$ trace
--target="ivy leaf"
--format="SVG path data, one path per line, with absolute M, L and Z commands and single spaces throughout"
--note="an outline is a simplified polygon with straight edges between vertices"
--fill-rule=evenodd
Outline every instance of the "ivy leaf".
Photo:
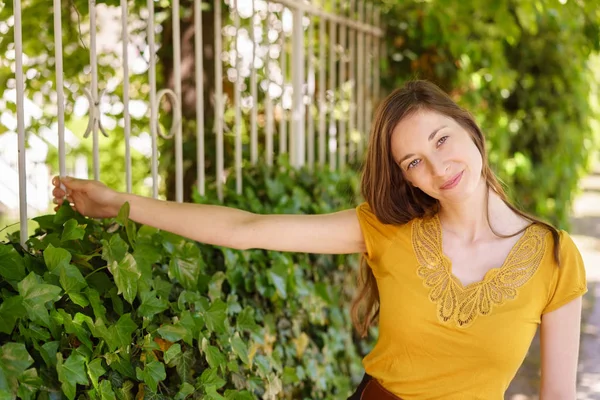
M 175 279 L 187 290 L 196 290 L 199 275 L 202 264 L 202 258 L 199 249 L 195 243 L 187 242 L 182 246 L 182 249 L 175 253 L 169 264 L 168 274 L 171 279 Z
M 164 361 L 171 367 L 176 367 L 176 370 L 182 382 L 192 382 L 193 372 L 192 368 L 195 361 L 193 350 L 189 349 L 182 353 L 180 345 L 176 343 L 167 350 L 164 355 Z
M 93 384 L 94 388 L 98 389 L 98 380 L 106 371 L 103 366 L 101 358 L 95 358 L 92 362 L 88 363 L 87 368 L 87 372 Z
M 60 225 L 54 223 L 54 215 L 43 215 L 36 217 L 32 218 L 32 220 L 38 223 L 39 227 L 43 230 L 47 231 L 48 230 L 54 230 L 60 227 Z
M 133 400 L 134 398 L 133 392 L 134 386 L 132 382 L 128 380 L 129 381 L 125 381 L 121 387 L 117 389 L 117 398 L 120 400 Z
M 114 391 L 112 390 L 112 386 L 110 381 L 108 380 L 103 380 L 100 384 L 98 390 L 100 396 L 100 400 L 116 400 L 116 397 Z
M 163 299 L 157 298 L 157 294 L 156 291 L 145 291 L 140 294 L 141 304 L 138 309 L 138 313 L 141 317 L 152 318 L 156 314 L 160 313 L 168 308 L 168 303 Z
M 289 274 L 289 270 L 287 266 L 282 263 L 278 263 L 272 268 L 268 271 L 268 275 L 271 281 L 275 287 L 278 293 L 281 298 L 286 299 L 287 297 L 287 278 Z
M 183 326 L 179 324 L 173 325 L 163 325 L 157 330 L 161 337 L 171 342 L 176 342 L 182 340 L 188 342 L 192 337 L 190 332 Z
M 71 334 L 75 334 L 80 341 L 89 349 L 93 349 L 93 344 L 90 339 L 88 331 L 82 326 L 85 321 L 88 317 L 83 314 L 79 313 L 76 314 L 74 319 L 64 309 L 60 309 L 53 313 L 53 317 L 65 326 L 65 332 Z
M 210 298 L 212 302 L 213 301 L 221 297 L 222 291 L 222 285 L 226 278 L 225 274 L 221 271 L 219 271 L 213 275 L 209 284 L 209 289 L 208 293 Z
M 234 353 L 241 359 L 244 364 L 249 365 L 248 349 L 245 343 L 240 337 L 238 332 L 236 332 L 233 337 L 230 338 L 230 343 L 232 347 Z
M 212 386 L 218 388 L 216 389 L 223 387 L 226 383 L 226 381 L 220 377 L 217 368 L 206 368 L 201 375 L 200 379 L 200 383 L 205 387 Z
M 113 274 L 116 285 L 118 289 L 118 294 L 122 294 L 126 301 L 132 304 L 137 293 L 138 281 L 141 276 L 141 272 L 138 267 L 136 262 L 131 253 L 127 253 L 120 262 L 113 261 L 109 266 L 109 270 Z
M 296 371 L 293 367 L 286 366 L 284 369 L 282 377 L 284 385 L 288 385 L 293 384 L 298 382 L 299 378 Z
M 83 356 L 75 352 L 72 353 L 63 364 L 63 355 L 60 352 L 56 354 L 57 360 L 57 368 L 58 378 L 61 383 L 62 390 L 69 400 L 74 400 L 76 393 L 76 384 L 87 385 L 89 382 L 85 370 L 85 360 Z
M 128 313 L 120 317 L 120 318 L 116 324 L 108 328 L 107 337 L 105 338 L 107 343 L 112 351 L 122 347 L 126 347 L 130 345 L 132 341 L 132 335 L 138 327 L 131 318 L 131 315 Z
M 19 378 L 19 386 L 17 394 L 22 400 L 31 400 L 36 392 L 37 392 L 43 383 L 42 379 L 38 375 L 37 371 L 34 367 L 25 371 Z
M 103 246 L 102 257 L 109 265 L 115 262 L 120 262 L 126 255 L 128 250 L 128 246 L 126 242 L 117 234 L 112 234 L 108 242 L 102 238 L 101 242 Z
M 54 341 L 50 342 L 43 343 L 45 344 L 41 346 L 34 342 L 34 345 L 42 357 L 44 361 L 48 367 L 56 367 L 56 354 L 58 350 L 59 345 L 59 341 Z
M 8 281 L 20 281 L 25 277 L 26 273 L 22 257 L 19 254 L 10 244 L 2 244 L 0 247 L 0 276 L 1 276 Z
M 62 268 L 59 278 L 62 288 L 68 293 L 78 293 L 87 286 L 87 283 L 79 270 L 76 266 L 69 264 Z
M 235 390 L 237 391 L 226 391 L 226 399 L 231 400 L 254 400 L 254 398 L 253 394 L 246 390 L 240 391 Z
M 255 332 L 260 327 L 255 323 L 254 312 L 253 308 L 246 306 L 242 312 L 238 314 L 237 319 L 237 328 L 241 331 L 245 330 L 251 332 Z
M 207 386 L 209 387 L 206 387 L 206 393 L 207 397 L 206 398 L 210 400 L 226 400 L 224 397 L 217 392 L 215 387 L 211 386 Z
M 259 370 L 262 374 L 263 377 L 266 377 L 267 375 L 271 370 L 271 366 L 268 358 L 262 355 L 259 355 L 254 358 L 254 360 Z
M 22 375 L 33 362 L 34 361 L 27 351 L 25 345 L 22 343 L 17 343 L 9 342 L 0 347 L 0 372 L 4 372 L 5 377 L 15 380 Z
M 129 219 L 130 210 L 130 206 L 129 202 L 125 202 L 121 207 L 116 218 L 116 220 L 121 226 L 125 226 L 127 223 Z
M 106 309 L 101 301 L 100 296 L 97 290 L 87 287 L 84 292 L 87 297 L 93 310 L 94 314 L 96 318 L 104 321 L 106 318 Z
M 176 364 L 171 364 L 171 361 L 181 354 L 181 348 L 180 344 L 176 343 L 171 346 L 165 351 L 164 356 L 164 361 L 171 367 L 175 365 Z
M 67 293 L 69 297 L 73 303 L 78 305 L 83 308 L 88 306 L 89 302 L 85 296 L 80 293 Z
M 227 306 L 221 299 L 218 299 L 213 302 L 208 310 L 204 313 L 206 325 L 210 332 L 223 333 L 227 330 L 225 325 Z
M 10 334 L 13 329 L 17 319 L 25 316 L 27 312 L 23 305 L 23 300 L 21 296 L 13 296 L 3 300 L 2 304 L 0 304 L 0 333 Z
M 37 304 L 46 304 L 44 303 L 58 300 L 61 288 L 57 286 L 48 284 L 41 284 L 39 278 L 35 273 L 32 272 L 18 284 L 19 292 L 26 306 L 29 305 L 33 306 Z
M 216 346 L 208 345 L 205 350 L 206 359 L 211 368 L 217 368 L 224 364 L 226 360 L 224 355 L 222 353 Z
M 190 345 L 193 345 L 193 338 L 197 336 L 200 328 L 198 324 L 203 322 L 200 315 L 193 317 L 190 311 L 185 310 L 181 312 L 179 322 L 178 320 L 177 325 L 181 326 L 186 329 L 187 335 L 183 337 L 184 342 Z
M 190 384 L 186 382 L 184 382 L 181 386 L 179 391 L 176 395 L 174 400 L 184 400 L 190 395 L 194 393 L 196 389 Z
M 76 219 L 71 219 L 64 223 L 64 229 L 62 233 L 61 240 L 63 242 L 71 240 L 79 240 L 83 238 L 85 234 L 85 225 L 79 226 L 79 225 Z
M 51 323 L 46 306 L 47 301 L 53 303 L 59 299 L 62 291 L 60 287 L 53 285 L 39 283 L 40 279 L 35 273 L 31 272 L 25 279 L 18 283 L 18 287 L 19 293 L 23 299 L 23 305 L 27 311 L 27 314 L 32 321 L 50 327 Z
M 71 253 L 62 248 L 55 248 L 50 243 L 44 252 L 44 260 L 49 271 L 55 275 L 59 276 L 59 280 L 65 292 L 77 293 L 82 289 L 88 285 L 78 268 L 70 263 L 71 261 Z M 76 222 L 75 220 L 69 220 Z
M 165 369 L 164 364 L 158 361 L 153 361 L 147 364 L 146 363 L 144 370 L 142 370 L 138 367 L 136 367 L 136 377 L 141 380 L 142 380 L 150 387 L 152 391 L 156 392 L 158 384 L 162 380 L 166 379 L 166 373 Z
M 71 263 L 71 257 L 72 257 L 70 252 L 63 248 L 56 248 L 50 243 L 46 249 L 45 249 L 43 254 L 45 263 L 49 271 L 58 276 L 60 270 Z
M 64 202 L 57 211 L 54 217 L 53 221 L 55 225 L 61 226 L 67 221 L 72 218 L 77 218 L 77 214 L 75 211 L 68 203 Z

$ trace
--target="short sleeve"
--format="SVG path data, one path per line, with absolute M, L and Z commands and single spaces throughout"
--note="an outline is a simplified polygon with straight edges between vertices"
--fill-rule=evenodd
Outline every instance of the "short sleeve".
M 369 205 L 366 202 L 359 205 L 356 209 L 357 215 L 363 235 L 367 251 L 366 254 L 367 259 L 371 261 L 377 260 L 384 250 L 391 242 L 397 228 L 396 226 L 382 223 L 372 211 Z
M 560 231 L 560 266 L 556 267 L 554 271 L 547 304 L 542 313 L 543 314 L 553 311 L 581 296 L 587 292 L 586 277 L 586 273 L 582 257 L 577 247 L 568 233 L 564 231 Z

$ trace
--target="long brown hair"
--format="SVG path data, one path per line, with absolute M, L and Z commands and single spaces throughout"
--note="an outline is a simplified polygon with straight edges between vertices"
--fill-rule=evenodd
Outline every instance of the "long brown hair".
M 495 192 L 511 210 L 531 222 L 546 226 L 552 234 L 554 241 L 554 258 L 559 264 L 559 234 L 556 228 L 518 209 L 510 203 L 503 187 L 489 166 L 484 135 L 471 114 L 456 104 L 449 96 L 433 83 L 421 80 L 407 82 L 402 88 L 394 91 L 378 106 L 371 130 L 365 163 L 363 167 L 361 187 L 362 196 L 381 223 L 398 225 L 407 223 L 413 219 L 435 214 L 439 209 L 438 201 L 417 188 L 410 185 L 393 159 L 391 148 L 391 137 L 394 129 L 400 121 L 418 111 L 427 110 L 439 113 L 452 118 L 470 134 L 482 157 L 482 176 L 486 181 L 487 187 Z M 351 312 L 354 326 L 362 337 L 366 336 L 368 329 L 375 321 L 379 313 L 379 293 L 374 275 L 363 256 L 360 268 L 357 294 L 353 302 Z M 493 233 L 500 237 L 511 237 L 523 232 L 525 228 L 511 235 L 498 234 L 490 225 Z M 489 209 L 487 219 L 489 225 Z

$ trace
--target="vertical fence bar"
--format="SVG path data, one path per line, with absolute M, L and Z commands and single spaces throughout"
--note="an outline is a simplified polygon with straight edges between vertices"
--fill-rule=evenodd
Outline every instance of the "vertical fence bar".
M 343 24 L 340 24 L 340 35 L 339 42 L 340 46 L 339 69 L 339 106 L 342 110 L 339 121 L 338 155 L 339 161 L 339 169 L 344 170 L 346 163 L 346 148 L 347 144 L 346 135 L 346 121 L 348 113 L 343 111 L 347 98 L 345 91 L 346 76 L 345 75 L 347 63 L 346 59 L 347 39 L 347 25 Z M 341 14 L 346 15 L 341 8 Z
M 328 93 L 329 97 L 328 101 L 329 107 L 329 118 L 328 141 L 329 162 L 330 170 L 333 171 L 336 169 L 337 137 L 337 130 L 335 117 L 336 95 L 336 70 L 335 66 L 337 41 L 336 36 L 337 25 L 333 20 L 329 20 L 329 76 Z M 331 12 L 335 14 L 337 4 L 337 0 L 331 0 L 332 8 Z
M 58 121 L 58 139 L 59 161 L 59 173 L 61 177 L 66 176 L 65 142 L 64 136 L 65 128 L 64 110 L 65 106 L 64 94 L 63 71 L 63 56 L 62 37 L 61 4 L 60 0 L 54 0 L 53 4 L 54 8 L 54 26 L 55 48 L 55 66 L 56 82 Z
M 196 102 L 196 127 L 197 149 L 196 153 L 197 169 L 197 187 L 198 191 L 201 196 L 205 196 L 205 142 L 204 119 L 204 90 L 203 67 L 203 57 L 202 14 L 202 0 L 194 0 L 195 59 Z
M 216 168 L 217 192 L 219 200 L 223 201 L 224 163 L 223 126 L 223 88 L 222 84 L 223 78 L 222 63 L 221 59 L 222 51 L 222 19 L 221 1 L 214 2 L 215 10 L 215 24 L 214 28 L 215 44 L 215 116 L 216 142 Z
M 99 161 L 99 142 L 98 133 L 100 114 L 99 110 L 100 104 L 98 89 L 97 51 L 96 44 L 96 0 L 89 0 L 90 36 L 90 51 L 91 77 L 91 86 L 92 104 L 90 104 L 90 110 L 91 118 L 94 118 L 93 114 L 98 117 L 98 122 L 94 122 L 92 126 L 93 148 L 93 159 L 94 179 L 99 181 L 99 172 L 100 168 Z
M 124 80 L 123 81 L 124 126 L 125 146 L 125 159 L 126 181 L 126 191 L 130 194 L 132 191 L 132 170 L 130 137 L 131 131 L 131 121 L 129 109 L 129 68 L 128 47 L 129 43 L 128 24 L 128 7 L 127 0 L 121 0 L 121 16 L 122 55 L 122 63 Z
M 350 53 L 349 58 L 349 74 L 350 90 L 349 107 L 348 130 L 349 134 L 348 147 L 348 158 L 350 162 L 353 162 L 355 158 L 355 149 L 354 134 L 356 127 L 356 88 L 357 86 L 355 78 L 355 73 L 357 60 L 356 55 L 356 42 L 357 32 L 356 28 L 351 28 L 349 36 L 349 49 Z M 350 18 L 354 20 L 356 17 L 356 0 L 351 0 L 350 11 Z
M 181 121 L 180 117 L 182 100 L 181 57 L 180 13 L 180 0 L 173 0 L 172 13 L 173 35 L 173 56 L 174 60 L 173 65 L 175 97 L 176 96 L 178 105 L 173 106 L 173 119 Z M 175 133 L 175 146 L 176 200 L 178 202 L 183 202 L 183 160 L 182 137 L 182 123 L 180 122 Z
M 315 131 L 313 109 L 314 111 L 315 81 L 315 74 L 314 45 L 315 39 L 314 18 L 311 14 L 311 17 L 308 29 L 308 48 L 307 67 L 308 71 L 307 76 L 308 101 L 307 108 L 307 116 L 308 122 L 307 131 L 307 150 L 308 166 L 311 171 L 313 170 L 315 161 Z
M 252 42 L 252 55 L 250 69 L 251 67 L 251 96 L 252 100 L 251 119 L 250 126 L 251 124 L 251 162 L 254 166 L 258 160 L 258 129 L 257 125 L 258 109 L 257 75 L 255 65 L 256 54 L 255 21 L 256 14 L 255 5 L 255 0 L 251 0 L 251 13 L 250 34 L 250 38 Z
M 379 103 L 380 99 L 380 71 L 381 67 L 380 50 L 383 38 L 376 36 L 374 38 L 375 43 L 374 48 L 374 57 L 373 55 L 374 63 L 374 87 L 373 92 L 374 106 L 377 107 Z M 375 26 L 378 27 L 380 26 L 381 16 L 381 7 L 377 7 L 375 15 Z M 374 109 L 371 109 L 371 120 L 373 119 L 373 115 Z
M 305 108 L 303 100 L 304 70 L 305 55 L 304 50 L 304 32 L 302 23 L 304 14 L 301 10 L 295 9 L 293 12 L 293 36 L 292 67 L 293 93 L 292 132 L 291 155 L 292 165 L 298 168 L 303 166 L 306 160 L 305 147 L 305 127 L 304 123 L 305 119 Z
M 357 127 L 359 134 L 359 138 L 357 142 L 357 156 L 360 161 L 363 153 L 364 144 L 363 137 L 365 134 L 364 115 L 364 91 L 365 85 L 364 81 L 365 69 L 365 52 L 364 45 L 365 33 L 359 30 L 357 39 L 358 43 L 358 51 L 357 60 L 361 60 L 357 64 L 358 69 L 357 74 Z M 359 22 L 364 22 L 364 0 L 359 0 L 358 6 L 359 12 L 358 11 Z
M 325 50 L 326 52 L 325 39 L 325 26 L 326 20 L 324 16 L 320 16 L 319 23 L 319 75 L 318 79 L 319 85 L 319 95 L 318 99 L 319 117 L 319 166 L 324 167 L 326 160 L 325 135 L 326 137 L 326 116 L 327 106 L 325 93 L 326 85 L 325 67 L 326 59 Z
M 283 15 L 286 8 L 282 5 L 280 24 L 281 22 L 280 40 L 280 65 L 282 77 L 280 103 L 281 111 L 279 125 L 279 154 L 285 154 L 287 151 L 287 127 L 286 114 L 283 101 L 285 92 L 287 66 L 286 41 L 285 32 L 283 26 Z
M 365 54 L 364 63 L 366 71 L 365 74 L 365 90 L 364 117 L 364 136 L 362 137 L 363 145 L 367 143 L 369 138 L 371 122 L 372 98 L 372 70 L 373 72 L 372 63 L 373 63 L 372 56 L 372 42 L 373 36 L 370 32 L 366 34 Z M 373 25 L 373 2 L 368 2 L 366 6 L 366 23 L 371 26 Z
M 242 143 L 241 98 L 241 85 L 242 81 L 240 67 L 239 44 L 240 19 L 237 0 L 232 0 L 232 12 L 234 17 L 235 35 L 234 45 L 235 49 L 235 54 L 234 67 L 236 71 L 234 85 L 234 97 L 235 119 L 235 161 L 236 183 L 236 194 L 242 194 Z
M 18 146 L 19 195 L 20 229 L 20 244 L 25 248 L 25 243 L 28 237 L 27 214 L 26 172 L 26 150 L 24 120 L 24 86 L 23 63 L 22 21 L 21 0 L 13 0 L 14 14 L 14 25 L 15 59 L 16 92 L 17 118 Z
M 150 126 L 152 145 L 151 165 L 152 183 L 153 181 L 152 194 L 153 198 L 158 198 L 158 156 L 157 141 L 158 131 L 157 133 L 158 105 L 156 99 L 157 95 L 156 90 L 155 42 L 154 33 L 154 0 L 147 0 L 148 16 L 147 31 L 149 50 L 149 69 L 150 95 Z
M 271 43 L 269 37 L 269 33 L 272 26 L 272 21 L 273 15 L 271 11 L 271 2 L 267 0 L 266 29 L 267 33 L 266 38 L 266 45 L 267 47 L 265 65 L 266 89 L 265 94 L 266 132 L 266 162 L 268 166 L 273 166 L 273 155 L 274 149 L 273 142 L 274 128 L 273 107 L 273 103 L 270 91 L 271 83 Z

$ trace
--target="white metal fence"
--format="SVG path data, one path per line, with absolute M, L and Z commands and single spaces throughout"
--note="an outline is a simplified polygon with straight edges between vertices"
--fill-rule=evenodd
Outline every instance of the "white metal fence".
M 237 191 L 242 192 L 243 159 L 256 163 L 262 156 L 269 166 L 273 163 L 275 148 L 274 139 L 278 136 L 278 154 L 288 153 L 291 164 L 297 167 L 317 165 L 335 170 L 362 155 L 374 105 L 379 97 L 380 58 L 382 31 L 379 26 L 380 10 L 364 0 L 332 1 L 326 4 L 297 0 L 231 0 L 214 2 L 215 91 L 214 95 L 216 148 L 216 178 L 219 196 L 225 178 L 224 131 L 229 130 L 235 134 L 235 157 L 228 164 L 234 166 Z M 151 159 L 152 195 L 158 197 L 158 140 L 174 140 L 177 202 L 183 200 L 182 91 L 180 25 L 179 0 L 172 0 L 173 69 L 174 89 L 157 90 L 154 0 L 147 0 L 147 38 Z M 24 64 L 21 0 L 14 0 L 14 60 L 17 119 L 21 243 L 27 239 L 27 194 L 25 101 Z M 83 92 L 89 103 L 89 122 L 83 138 L 91 137 L 93 144 L 93 177 L 101 180 L 99 140 L 111 133 L 102 126 L 103 93 L 99 92 L 97 26 L 97 6 L 95 0 L 89 0 L 89 43 L 91 86 Z M 202 4 L 200 0 L 193 1 L 195 43 L 197 182 L 199 194 L 205 193 L 205 112 L 203 78 Z M 122 122 L 125 146 L 126 187 L 129 192 L 132 188 L 131 159 L 130 73 L 128 17 L 130 2 L 121 0 L 120 9 L 122 52 Z M 56 112 L 60 174 L 65 176 L 65 103 L 61 14 L 61 0 L 53 0 L 55 44 Z M 173 113 L 173 124 L 168 134 L 161 131 L 159 124 L 159 106 L 164 96 L 170 97 Z M 227 127 L 224 119 L 226 102 L 235 110 L 234 123 Z M 248 125 L 250 145 L 245 155 L 242 144 L 242 125 Z M 233 99 L 228 99 L 222 88 L 226 79 L 234 82 Z M 233 35 L 227 36 L 222 22 L 229 20 Z M 250 105 L 248 115 L 242 116 L 242 102 Z M 259 108 L 264 117 L 263 127 L 258 124 Z M 241 18 L 251 29 L 240 30 Z M 263 80 L 258 83 L 258 68 L 263 70 Z M 264 101 L 259 105 L 259 89 Z M 287 76 L 289 61 L 292 77 Z

